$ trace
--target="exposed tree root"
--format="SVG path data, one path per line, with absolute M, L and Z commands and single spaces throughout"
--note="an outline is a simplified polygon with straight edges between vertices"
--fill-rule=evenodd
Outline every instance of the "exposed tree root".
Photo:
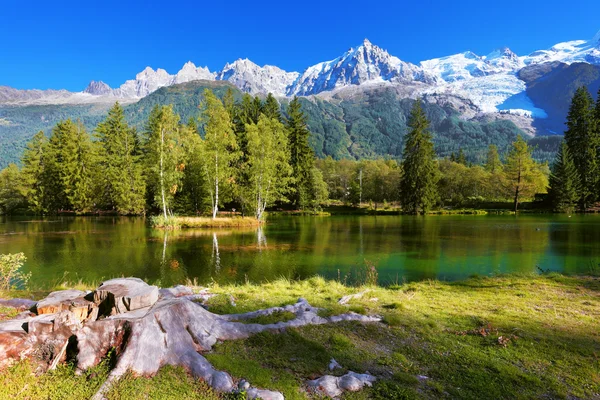
M 184 288 L 160 289 L 150 286 L 137 279 L 130 278 L 107 281 L 91 294 L 76 297 L 76 293 L 55 293 L 40 303 L 55 313 L 27 317 L 20 320 L 0 323 L 0 366 L 12 360 L 31 358 L 42 350 L 40 369 L 49 369 L 65 358 L 67 342 L 72 343 L 78 370 L 83 371 L 99 363 L 112 348 L 116 350 L 117 361 L 108 378 L 93 398 L 101 400 L 110 389 L 112 384 L 128 371 L 145 376 L 155 375 L 163 365 L 182 366 L 195 376 L 204 380 L 217 391 L 228 392 L 234 390 L 233 378 L 226 372 L 215 370 L 201 353 L 209 351 L 216 342 L 229 340 L 244 339 L 254 334 L 266 331 L 281 331 L 287 328 L 347 321 L 376 322 L 381 318 L 350 313 L 326 318 L 318 316 L 318 310 L 303 299 L 292 305 L 277 307 L 241 314 L 220 315 L 212 313 L 193 300 L 198 299 Z M 294 313 L 296 317 L 292 320 L 270 324 L 246 324 L 237 322 L 282 311 Z M 250 398 L 257 396 L 278 399 L 283 398 L 280 393 L 248 388 Z

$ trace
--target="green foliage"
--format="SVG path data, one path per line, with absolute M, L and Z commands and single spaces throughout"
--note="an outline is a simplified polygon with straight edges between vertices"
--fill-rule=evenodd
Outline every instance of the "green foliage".
M 27 199 L 28 205 L 30 210 L 36 213 L 41 214 L 49 211 L 49 205 L 50 201 L 49 196 L 53 183 L 49 181 L 47 159 L 48 141 L 43 131 L 39 131 L 27 145 L 22 157 L 22 171 L 21 176 L 23 187 L 23 194 Z
M 9 164 L 8 167 L 0 171 L 0 214 L 10 214 L 25 207 L 26 199 L 23 194 L 22 179 L 20 169 L 14 164 Z
M 564 141 L 552 167 L 552 174 L 550 175 L 549 184 L 550 188 L 549 193 L 554 209 L 561 212 L 571 212 L 575 207 L 579 199 L 580 187 L 580 180 L 572 157 L 567 145 Z
M 406 212 L 415 214 L 425 213 L 432 208 L 438 198 L 436 185 L 439 178 L 431 136 L 428 130 L 429 122 L 421 106 L 421 101 L 419 100 L 414 103 L 409 122 L 410 131 L 406 139 L 403 157 L 403 174 L 400 186 L 400 193 L 402 205 Z
M 26 260 L 24 253 L 17 253 L 15 254 L 0 254 L 0 291 L 6 291 L 14 289 L 25 289 L 30 278 L 31 274 L 24 274 L 21 269 Z
M 543 169 L 548 165 L 539 165 L 531 158 L 531 150 L 523 138 L 520 135 L 515 142 L 507 157 L 507 161 L 505 167 L 507 195 L 514 194 L 514 211 L 517 212 L 519 203 L 523 197 L 528 198 L 532 198 L 534 194 L 545 191 L 548 183 L 547 176 Z
M 598 158 L 598 148 L 600 145 L 600 134 L 597 129 L 593 100 L 586 87 L 581 87 L 576 90 L 572 100 L 567 119 L 567 129 L 565 132 L 565 141 L 578 173 L 580 182 L 579 191 L 579 201 L 581 209 L 584 210 L 597 199 L 597 192 L 600 181 L 600 166 Z
M 289 191 L 292 171 L 289 161 L 290 156 L 286 133 L 283 125 L 278 120 L 261 115 L 257 124 L 246 124 L 247 146 L 247 162 L 248 186 L 244 189 L 247 193 L 246 198 L 254 211 L 256 219 L 261 220 L 266 208 L 272 205 L 277 201 L 286 201 L 285 194 Z
M 488 147 L 488 151 L 485 166 L 486 171 L 493 173 L 501 171 L 503 167 L 502 163 L 499 156 L 497 146 L 492 144 Z
M 307 118 L 302 109 L 302 104 L 298 98 L 294 97 L 287 109 L 286 127 L 288 135 L 288 142 L 290 154 L 290 162 L 295 180 L 295 189 L 290 198 L 294 206 L 304 208 L 310 205 L 312 199 L 311 182 L 312 177 L 311 172 L 314 160 L 314 154 L 309 144 L 310 132 L 307 126 Z
M 155 106 L 149 118 L 147 128 L 147 142 L 145 146 L 145 153 L 149 175 L 149 184 L 154 195 L 154 205 L 160 208 L 165 218 L 172 214 L 172 210 L 175 195 L 179 189 L 183 176 L 183 170 L 185 166 L 184 154 L 179 133 L 179 116 L 174 113 L 172 106 Z
M 118 102 L 109 110 L 107 118 L 96 127 L 100 148 L 100 154 L 102 174 L 99 178 L 102 182 L 101 188 L 107 209 L 114 209 L 120 214 L 142 214 L 145 209 L 145 200 L 146 184 L 142 174 L 142 166 L 140 162 L 138 139 L 135 130 L 129 127 L 125 121 L 123 109 Z
M 49 170 L 48 182 L 52 183 L 53 178 L 59 181 L 53 184 L 54 210 L 67 209 L 79 212 L 87 212 L 93 208 L 96 194 L 97 186 L 96 178 L 97 174 L 97 149 L 90 136 L 81 122 L 74 123 L 70 119 L 58 123 L 52 131 L 48 146 L 46 162 Z

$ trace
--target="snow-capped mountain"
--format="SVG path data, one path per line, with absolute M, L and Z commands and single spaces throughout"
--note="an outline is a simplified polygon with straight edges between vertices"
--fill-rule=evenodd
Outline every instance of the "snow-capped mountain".
M 287 89 L 298 77 L 299 73 L 295 72 L 287 72 L 275 66 L 266 65 L 261 67 L 247 59 L 239 59 L 234 62 L 225 66 L 216 76 L 216 80 L 225 80 L 231 82 L 241 90 L 253 94 L 264 93 L 271 93 L 276 96 L 285 96 L 287 93 Z
M 286 94 L 304 96 L 318 93 L 349 85 L 359 85 L 368 81 L 378 80 L 389 81 L 419 81 L 433 84 L 434 79 L 417 66 L 403 61 L 377 46 L 366 39 L 358 48 L 351 48 L 341 56 L 331 61 L 323 62 L 310 67 L 304 71 L 288 90 Z
M 411 87 L 417 91 L 410 96 L 437 94 L 457 96 L 471 101 L 484 113 L 503 111 L 536 117 L 544 117 L 544 111 L 535 108 L 525 93 L 525 82 L 518 78 L 518 71 L 529 65 L 550 62 L 600 64 L 600 31 L 590 40 L 582 40 L 559 43 L 546 50 L 542 50 L 520 57 L 507 48 L 498 49 L 483 57 L 470 51 L 424 61 L 417 65 L 405 62 L 365 39 L 359 46 L 350 49 L 339 57 L 309 67 L 301 73 L 285 71 L 272 65 L 260 66 L 247 59 L 239 59 L 226 65 L 221 71 L 212 72 L 206 67 L 197 67 L 191 62 L 187 62 L 180 71 L 173 75 L 164 70 L 147 67 L 134 78 L 113 89 L 101 81 L 92 81 L 84 91 L 75 93 L 62 90 L 18 90 L 0 86 L 0 104 L 18 105 L 39 104 L 71 104 L 112 102 L 116 99 L 124 103 L 135 102 L 162 87 L 197 80 L 227 80 L 243 91 L 253 95 L 271 93 L 279 97 L 318 95 L 350 87 L 357 90 L 368 90 L 372 83 Z

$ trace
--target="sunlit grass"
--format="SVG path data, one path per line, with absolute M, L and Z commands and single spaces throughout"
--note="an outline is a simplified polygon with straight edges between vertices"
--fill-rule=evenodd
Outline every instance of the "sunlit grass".
M 254 227 L 259 226 L 265 222 L 252 217 L 216 217 L 218 218 L 202 217 L 174 216 L 165 218 L 164 216 L 160 215 L 151 217 L 151 223 L 154 228 L 167 229 L 196 228 L 221 228 L 244 227 Z

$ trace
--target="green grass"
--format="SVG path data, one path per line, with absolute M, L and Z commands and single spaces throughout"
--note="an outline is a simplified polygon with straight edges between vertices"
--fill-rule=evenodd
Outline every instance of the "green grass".
M 154 228 L 165 229 L 198 228 L 216 228 L 249 227 L 257 227 L 265 222 L 252 217 L 219 217 L 215 218 L 205 217 L 197 217 L 175 216 L 165 218 L 161 215 L 151 217 L 151 224 Z
M 595 398 L 600 392 L 600 278 L 546 274 L 478 277 L 458 282 L 427 281 L 394 286 L 390 288 L 372 287 L 362 298 L 353 300 L 345 307 L 336 302 L 344 295 L 363 291 L 363 287 L 349 287 L 317 277 L 302 281 L 279 280 L 261 285 L 243 284 L 211 287 L 217 295 L 208 303 L 211 311 L 221 313 L 238 313 L 295 303 L 300 296 L 321 309 L 320 315 L 329 316 L 353 310 L 382 316 L 385 322 L 370 324 L 346 323 L 309 326 L 280 333 L 264 333 L 242 340 L 219 343 L 206 356 L 216 368 L 228 371 L 237 379 L 245 378 L 258 387 L 282 391 L 287 399 L 306 399 L 303 382 L 325 374 L 330 359 L 335 358 L 344 368 L 333 372 L 338 376 L 349 370 L 376 374 L 380 379 L 374 386 L 361 392 L 345 395 L 345 399 L 484 398 L 505 399 L 538 398 Z M 73 394 L 70 398 L 83 398 L 95 389 L 106 373 L 102 366 L 82 377 L 73 375 L 69 366 L 39 377 L 32 376 L 25 362 L 0 373 L 0 398 L 24 398 L 18 392 L 27 384 L 35 394 L 47 392 Z M 110 398 L 220 398 L 180 369 L 168 368 L 152 379 L 128 376 L 114 388 Z M 269 323 L 287 319 L 291 316 L 281 313 L 252 322 Z M 231 304 L 230 297 L 235 299 L 236 307 Z

